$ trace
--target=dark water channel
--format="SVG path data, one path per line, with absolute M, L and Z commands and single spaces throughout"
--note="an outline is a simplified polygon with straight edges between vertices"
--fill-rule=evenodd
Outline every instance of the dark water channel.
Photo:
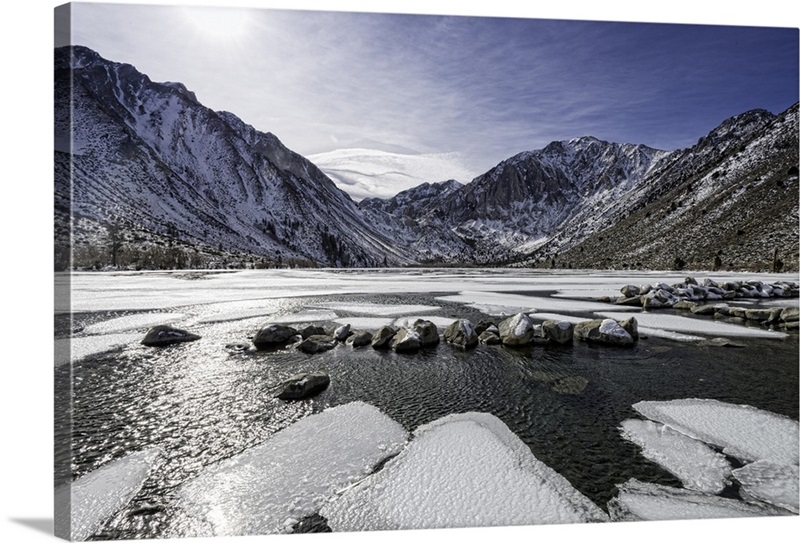
M 448 414 L 475 411 L 494 413 L 529 446 L 536 457 L 567 478 L 577 489 L 603 508 L 615 492 L 615 485 L 634 477 L 642 481 L 681 486 L 677 479 L 643 457 L 637 447 L 620 438 L 618 427 L 622 420 L 638 416 L 631 406 L 638 401 L 686 398 L 710 398 L 759 408 L 798 419 L 798 336 L 794 333 L 787 341 L 738 339 L 746 347 L 735 349 L 681 343 L 657 338 L 643 339 L 633 348 L 594 347 L 577 342 L 571 347 L 534 347 L 516 350 L 498 346 L 481 346 L 465 353 L 442 343 L 437 348 L 410 355 L 341 346 L 323 354 L 307 355 L 289 348 L 271 353 L 240 352 L 226 344 L 245 342 L 267 318 L 196 326 L 192 330 L 204 337 L 200 341 L 161 349 L 137 347 L 87 358 L 80 362 L 56 369 L 56 393 L 64 395 L 71 385 L 74 397 L 72 412 L 56 413 L 57 441 L 72 442 L 72 472 L 79 477 L 115 458 L 157 445 L 167 453 L 163 465 L 153 473 L 137 497 L 96 535 L 96 539 L 193 536 L 192 525 L 172 504 L 177 486 L 209 466 L 264 441 L 267 437 L 303 417 L 330 407 L 358 400 L 374 405 L 410 430 Z M 429 314 L 478 320 L 487 316 L 458 304 L 442 303 L 431 296 L 344 296 L 286 301 L 283 310 L 290 311 L 309 303 L 341 301 L 436 305 L 442 308 Z M 327 371 L 333 380 L 328 390 L 312 400 L 288 403 L 271 398 L 277 385 L 292 374 L 309 370 Z M 74 315 L 73 328 L 98 319 L 98 314 Z M 558 387 L 556 383 L 582 383 L 585 378 L 585 389 Z M 68 459 L 70 451 L 64 447 L 56 454 Z M 75 426 L 66 424 L 71 414 Z

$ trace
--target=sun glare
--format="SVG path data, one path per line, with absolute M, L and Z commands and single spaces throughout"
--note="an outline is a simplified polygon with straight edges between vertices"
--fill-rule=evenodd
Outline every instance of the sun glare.
M 231 41 L 239 39 L 246 33 L 250 23 L 250 18 L 247 10 L 237 9 L 195 7 L 186 9 L 186 15 L 193 28 L 204 38 L 217 41 Z

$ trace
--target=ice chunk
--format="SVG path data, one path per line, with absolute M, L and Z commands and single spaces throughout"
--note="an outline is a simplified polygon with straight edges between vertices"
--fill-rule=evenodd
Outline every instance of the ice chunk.
M 315 304 L 316 307 L 358 314 L 362 314 L 380 316 L 396 316 L 411 313 L 432 312 L 440 309 L 439 306 L 400 304 L 358 303 L 326 303 L 324 304 Z
M 155 447 L 146 450 L 133 453 L 105 465 L 77 479 L 70 484 L 63 485 L 56 489 L 55 502 L 61 504 L 70 503 L 70 507 L 60 507 L 55 510 L 57 514 L 70 516 L 70 519 L 57 519 L 56 524 L 71 526 L 71 539 L 76 540 L 85 540 L 96 532 L 116 512 L 128 503 L 139 491 L 164 452 L 159 448 Z
M 310 322 L 316 322 L 331 321 L 337 319 L 338 316 L 335 312 L 326 310 L 306 310 L 299 312 L 273 317 L 268 320 L 269 323 L 277 323 L 286 324 Z
M 683 334 L 676 332 L 654 328 L 643 327 L 639 326 L 638 329 L 640 336 L 656 337 L 683 342 L 695 342 L 704 341 L 708 338 L 693 335 Z M 638 322 L 639 315 L 637 315 L 636 317 Z
M 100 322 L 86 326 L 83 331 L 88 334 L 108 334 L 140 329 L 146 329 L 156 325 L 173 323 L 182 319 L 186 316 L 179 313 L 147 313 L 124 316 Z
M 745 405 L 737 405 L 709 399 L 683 399 L 668 401 L 644 401 L 634 404 L 633 408 L 647 418 L 663 423 L 680 432 L 709 444 L 724 448 L 723 452 L 746 462 L 761 460 L 770 460 L 779 464 L 798 464 L 799 427 L 797 422 L 787 417 Z
M 678 332 L 696 333 L 715 336 L 764 338 L 781 339 L 788 338 L 787 334 L 765 329 L 718 322 L 708 319 L 692 318 L 675 315 L 669 315 L 657 313 L 637 313 L 635 316 L 640 326 Z M 597 315 L 618 320 L 630 317 L 629 313 L 601 311 L 596 313 Z
M 418 428 L 408 446 L 379 472 L 349 490 L 338 499 L 326 505 L 320 512 L 334 531 L 491 526 L 607 521 L 607 517 L 597 506 L 571 486 L 567 480 L 534 457 L 529 448 L 496 417 L 486 412 L 450 415 Z
M 765 505 L 751 504 L 737 500 L 710 495 L 691 490 L 674 488 L 631 479 L 622 485 L 618 485 L 619 493 L 617 497 L 611 499 L 608 504 L 608 510 L 612 520 L 618 521 L 641 520 L 669 520 L 772 516 L 789 514 L 788 511 Z
M 781 465 L 765 460 L 760 460 L 733 471 L 733 475 L 741 484 L 741 492 L 745 499 L 754 499 L 787 509 L 795 513 L 800 513 L 800 468 L 796 465 Z
M 728 480 L 731 473 L 731 466 L 724 457 L 703 443 L 658 423 L 634 419 L 621 422 L 622 437 L 641 447 L 643 456 L 659 465 L 680 479 L 686 488 L 713 494 L 719 493 L 729 484 Z
M 208 522 L 216 535 L 252 535 L 284 532 L 287 518 L 299 519 L 314 513 L 338 491 L 368 475 L 377 464 L 398 452 L 404 445 L 408 435 L 402 426 L 372 406 L 361 402 L 354 402 L 325 410 L 321 413 L 304 418 L 272 436 L 265 442 L 202 472 L 197 478 L 187 482 L 179 489 L 179 505 L 189 513 Z
M 59 339 L 55 341 L 55 367 L 73 361 L 77 361 L 94 354 L 99 354 L 134 342 L 138 343 L 142 338 L 142 334 L 106 334 L 102 335 Z

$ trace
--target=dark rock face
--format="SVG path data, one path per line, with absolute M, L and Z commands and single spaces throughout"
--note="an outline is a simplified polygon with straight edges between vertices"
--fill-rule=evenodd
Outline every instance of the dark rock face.
M 796 307 L 785 307 L 781 312 L 780 319 L 784 322 L 797 322 L 800 318 L 800 308 Z
M 282 386 L 281 391 L 277 394 L 277 398 L 284 400 L 302 400 L 316 395 L 325 390 L 330 385 L 330 378 L 328 374 L 321 372 L 315 372 L 311 373 L 302 373 L 294 375 L 287 380 Z
M 396 352 L 409 352 L 418 350 L 421 346 L 421 343 L 418 334 L 405 328 L 400 328 L 391 340 L 391 348 Z
M 480 336 L 483 332 L 492 327 L 496 328 L 497 324 L 491 320 L 480 320 L 475 327 L 475 333 Z
M 572 343 L 574 334 L 574 324 L 570 322 L 565 321 L 545 320 L 542 325 L 542 337 L 550 341 L 563 345 Z
M 183 330 L 164 325 L 160 325 L 150 329 L 147 333 L 141 344 L 148 346 L 160 347 L 178 343 L 194 341 L 200 339 L 200 336 Z
M 333 337 L 326 335 L 312 335 L 300 342 L 297 348 L 302 351 L 309 354 L 313 354 L 326 351 L 332 349 L 336 346 L 336 341 Z
M 418 334 L 421 347 L 430 347 L 438 345 L 440 338 L 436 325 L 432 322 L 428 320 L 419 319 L 413 323 L 413 330 Z
M 459 347 L 467 349 L 476 347 L 479 341 L 479 339 L 470 321 L 466 319 L 460 319 L 453 322 L 444 332 L 444 337 L 446 342 Z
M 515 346 L 527 345 L 532 340 L 534 335 L 533 322 L 525 313 L 519 313 L 504 320 L 498 325 L 499 335 L 504 345 Z
M 579 323 L 575 326 L 574 337 L 587 342 L 608 345 L 626 346 L 633 345 L 635 341 L 629 332 L 618 323 L 612 319 L 594 319 L 596 320 L 584 321 Z
M 310 325 L 300 331 L 301 336 L 304 340 L 311 336 L 316 335 L 326 335 L 326 331 L 323 327 L 312 325 Z
M 353 347 L 360 347 L 370 345 L 373 339 L 373 335 L 367 331 L 356 331 L 349 336 L 345 342 Z
M 387 349 L 391 347 L 391 342 L 397 331 L 392 326 L 384 326 L 380 328 L 373 334 L 373 338 L 371 342 L 372 347 L 376 349 Z
M 261 329 L 256 335 L 253 340 L 255 347 L 260 350 L 276 347 L 287 343 L 293 336 L 297 335 L 297 330 L 291 327 L 278 324 L 271 324 Z
M 502 341 L 497 333 L 490 330 L 486 330 L 478 336 L 479 342 L 483 344 L 489 345 L 493 345 L 502 343 Z
M 638 341 L 639 337 L 638 330 L 638 323 L 634 317 L 630 317 L 627 319 L 625 319 L 619 322 L 620 327 L 626 331 L 630 335 L 634 342 Z

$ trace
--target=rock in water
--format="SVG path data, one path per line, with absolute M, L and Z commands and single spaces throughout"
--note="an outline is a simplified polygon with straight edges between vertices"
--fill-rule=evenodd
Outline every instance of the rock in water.
M 499 335 L 503 344 L 513 346 L 518 346 L 527 345 L 534 337 L 533 323 L 529 317 L 523 313 L 519 313 L 509 318 L 504 320 L 498 325 Z
M 313 354 L 333 349 L 336 345 L 336 341 L 333 337 L 326 335 L 312 335 L 300 342 L 297 348 L 302 351 L 309 354 Z
M 493 345 L 502 343 L 502 341 L 498 335 L 493 331 L 489 330 L 485 330 L 484 332 L 480 334 L 479 338 L 479 342 L 488 345 Z
M 476 347 L 479 341 L 478 336 L 470 321 L 466 319 L 460 319 L 455 321 L 448 327 L 444 333 L 445 341 L 456 346 L 467 349 Z
M 356 331 L 347 338 L 346 343 L 354 347 L 358 347 L 365 346 L 371 344 L 373 336 L 370 332 L 366 331 Z
M 421 345 L 419 336 L 415 331 L 404 328 L 401 328 L 394 336 L 391 340 L 391 348 L 397 352 L 406 352 L 418 350 Z
M 429 347 L 437 345 L 440 341 L 440 337 L 436 325 L 432 322 L 428 320 L 419 319 L 414 322 L 413 327 L 414 331 L 418 334 L 421 347 Z
M 491 320 L 480 320 L 475 327 L 475 333 L 480 336 L 483 332 L 490 328 L 495 327 L 496 329 L 496 323 Z
M 256 335 L 253 340 L 255 347 L 260 350 L 278 346 L 287 343 L 291 338 L 297 334 L 297 330 L 290 327 L 278 324 L 271 324 L 261 329 Z
M 337 341 L 345 341 L 350 333 L 350 324 L 346 324 L 335 329 L 333 336 Z
M 601 344 L 626 346 L 624 345 L 632 345 L 635 341 L 629 332 L 618 323 L 612 319 L 597 319 L 578 323 L 575 327 L 574 334 L 576 338 L 587 342 L 591 342 Z
M 145 337 L 141 342 L 142 345 L 160 347 L 178 343 L 194 341 L 200 339 L 200 336 L 188 332 L 183 330 L 164 325 L 160 325 L 152 328 L 148 331 Z
M 639 287 L 635 285 L 627 285 L 622 287 L 620 291 L 625 298 L 637 297 L 642 293 Z
M 634 342 L 638 341 L 639 337 L 638 330 L 638 323 L 634 317 L 630 317 L 626 319 L 619 322 L 619 325 L 630 335 Z
M 328 374 L 321 372 L 315 372 L 311 373 L 302 373 L 294 375 L 287 380 L 282 386 L 281 390 L 277 395 L 278 398 L 284 400 L 302 400 L 317 395 L 328 387 L 330 383 L 330 378 Z
M 304 340 L 311 336 L 318 335 L 326 335 L 325 329 L 319 326 L 311 325 L 300 331 L 301 336 Z
M 396 334 L 396 330 L 390 326 L 383 326 L 377 330 L 373 336 L 371 344 L 374 349 L 386 349 L 390 348 L 391 341 Z
M 574 324 L 566 321 L 545 320 L 542 325 L 542 336 L 546 339 L 563 345 L 566 344 L 572 343 L 574 332 Z
M 784 322 L 797 322 L 800 318 L 800 308 L 796 307 L 787 307 L 781 310 L 780 319 Z

